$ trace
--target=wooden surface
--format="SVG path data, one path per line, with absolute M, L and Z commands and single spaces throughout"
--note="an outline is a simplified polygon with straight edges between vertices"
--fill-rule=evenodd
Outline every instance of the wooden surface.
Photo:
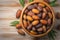
M 18 9 L 22 9 L 21 5 L 19 4 L 19 0 L 0 0 L 0 40 L 32 40 L 34 39 L 26 34 L 26 36 L 22 36 L 17 33 L 17 29 L 14 27 L 10 26 L 10 23 L 15 20 L 17 20 L 15 17 L 16 13 Z M 54 11 L 57 12 L 57 11 L 60 12 L 60 6 L 58 7 L 54 7 Z M 56 40 L 60 40 L 60 31 L 58 31 L 57 35 Z M 56 24 L 55 27 L 60 21 L 58 20 L 56 20 L 55 23 Z M 42 38 L 38 40 L 45 40 L 46 39 L 47 40 L 49 38 Z M 58 0 L 58 4 L 60 1 Z

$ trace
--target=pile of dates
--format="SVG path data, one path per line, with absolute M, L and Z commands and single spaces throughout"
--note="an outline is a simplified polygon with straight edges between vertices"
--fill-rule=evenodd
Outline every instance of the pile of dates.
M 53 16 L 51 11 L 49 7 L 46 5 L 42 3 L 35 3 L 31 4 L 24 10 L 22 19 L 24 20 L 22 21 L 25 29 L 29 32 L 34 35 L 41 34 L 45 33 L 46 32 L 51 28 L 53 21 Z

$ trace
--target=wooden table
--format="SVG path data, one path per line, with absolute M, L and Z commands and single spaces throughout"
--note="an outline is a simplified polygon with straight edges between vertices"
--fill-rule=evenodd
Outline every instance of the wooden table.
M 22 8 L 19 3 L 19 0 L 0 0 L 0 40 L 32 40 L 34 39 L 26 34 L 26 36 L 22 36 L 17 33 L 17 29 L 14 27 L 10 26 L 10 23 L 15 20 L 17 20 L 15 17 L 16 13 L 18 9 L 22 9 Z M 57 11 L 60 12 L 60 7 L 54 7 L 54 11 L 57 12 Z M 60 32 L 58 31 L 57 35 L 56 40 L 60 40 Z M 38 40 L 46 40 L 44 39 L 49 40 L 47 38 L 42 38 Z M 56 20 L 55 24 L 60 23 L 59 22 L 59 20 Z M 58 0 L 58 4 L 60 1 L 60 0 Z M 55 25 L 55 26 L 56 26 L 57 25 Z

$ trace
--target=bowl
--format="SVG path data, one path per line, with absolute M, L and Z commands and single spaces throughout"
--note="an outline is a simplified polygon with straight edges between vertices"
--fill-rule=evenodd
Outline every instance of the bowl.
M 31 36 L 36 37 L 41 37 L 46 35 L 52 30 L 54 22 L 55 16 L 54 17 L 54 12 L 50 5 L 45 2 L 34 2 L 36 1 L 29 3 L 23 8 L 20 19 L 20 23 L 22 24 L 22 27 L 25 32 Z M 52 21 L 53 19 L 51 27 L 44 33 L 43 34 L 35 35 L 32 34 L 26 29 L 25 28 L 22 21 L 24 20 L 22 19 L 25 9 L 30 5 L 35 3 L 40 3 L 44 4 L 48 7 L 50 8 L 53 18 Z

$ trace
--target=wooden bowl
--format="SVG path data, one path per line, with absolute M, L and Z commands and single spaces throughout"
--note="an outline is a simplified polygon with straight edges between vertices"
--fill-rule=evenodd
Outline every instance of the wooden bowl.
M 44 36 L 49 33 L 52 29 L 53 28 L 54 20 L 55 18 L 53 9 L 50 7 L 50 5 L 45 2 L 32 2 L 28 4 L 23 8 L 22 13 L 20 19 L 20 23 L 22 24 L 22 28 L 23 28 L 25 32 L 31 36 L 36 37 L 40 37 Z M 23 23 L 22 22 L 23 18 L 22 20 L 23 13 L 28 6 L 34 3 L 42 3 L 49 7 L 52 13 L 53 17 L 53 21 L 51 26 L 49 30 L 46 30 L 48 31 L 42 34 L 36 35 L 34 35 L 27 31 L 27 29 L 25 29 Z

